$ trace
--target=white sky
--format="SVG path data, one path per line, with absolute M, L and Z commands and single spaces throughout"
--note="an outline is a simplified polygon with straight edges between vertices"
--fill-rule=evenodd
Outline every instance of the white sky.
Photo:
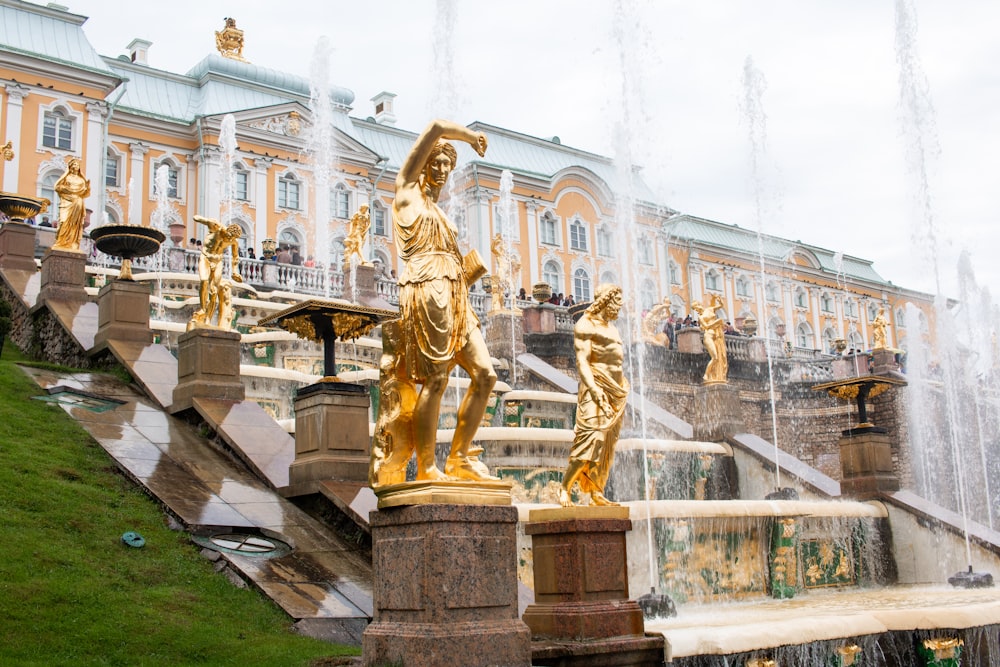
M 83 28 L 100 54 L 119 55 L 134 36 L 151 40 L 150 65 L 183 73 L 214 49 L 214 33 L 230 15 L 246 33 L 245 56 L 255 64 L 307 76 L 317 40 L 326 35 L 334 43 L 333 83 L 355 91 L 354 116 L 372 115 L 371 97 L 384 90 L 395 92 L 398 127 L 418 131 L 434 115 L 469 123 L 477 120 L 541 137 L 558 135 L 564 144 L 612 156 L 626 146 L 663 203 L 687 213 L 793 239 L 873 260 L 878 273 L 895 284 L 934 293 L 934 261 L 913 235 L 926 218 L 917 205 L 917 186 L 905 156 L 895 44 L 896 4 L 887 0 L 711 0 L 702 2 L 655 0 L 508 0 L 499 4 L 470 0 L 386 0 L 382 2 L 217 0 L 123 3 L 118 0 L 61 0 L 71 11 L 91 17 Z M 1000 169 L 1000 3 L 975 0 L 917 1 L 916 47 L 934 109 L 928 124 L 941 150 L 927 161 L 931 210 L 937 232 L 937 266 L 945 292 L 954 297 L 957 253 L 970 250 L 978 284 L 1000 293 L 1000 219 L 992 202 Z M 749 56 L 768 84 L 762 98 L 767 130 L 766 150 L 758 155 L 761 175 L 755 182 L 750 166 L 750 134 L 744 108 L 743 68 Z M 763 216 L 757 214 L 754 182 L 763 190 Z M 627 114 L 627 132 L 615 130 Z M 451 23 L 451 38 L 438 29 Z

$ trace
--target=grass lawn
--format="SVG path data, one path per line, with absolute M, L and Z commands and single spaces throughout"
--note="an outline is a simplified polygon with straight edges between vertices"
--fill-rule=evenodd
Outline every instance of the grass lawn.
M 332 656 L 358 654 L 358 648 L 338 646 L 291 633 L 290 621 L 280 609 L 251 589 L 238 589 L 203 559 L 184 533 L 170 530 L 158 505 L 118 474 L 104 450 L 61 409 L 29 397 L 43 393 L 13 362 L 22 359 L 15 346 L 7 340 L 0 363 L 0 545 L 0 665 L 330 665 L 343 663 Z M 124 545 L 119 537 L 131 529 L 144 536 L 147 545 L 139 550 Z

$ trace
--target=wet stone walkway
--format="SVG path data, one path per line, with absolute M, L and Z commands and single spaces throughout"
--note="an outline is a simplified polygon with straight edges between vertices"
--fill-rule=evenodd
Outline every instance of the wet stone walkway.
M 164 412 L 160 407 L 111 375 L 84 373 L 65 374 L 27 367 L 23 370 L 47 391 L 62 387 L 67 390 L 52 397 L 109 453 L 123 473 L 139 484 L 191 533 L 203 538 L 232 533 L 275 538 L 293 547 L 272 557 L 219 549 L 220 556 L 235 572 L 274 601 L 294 619 L 300 632 L 334 641 L 357 644 L 372 614 L 372 572 L 368 553 L 362 553 L 259 480 L 254 475 L 207 442 L 193 426 Z

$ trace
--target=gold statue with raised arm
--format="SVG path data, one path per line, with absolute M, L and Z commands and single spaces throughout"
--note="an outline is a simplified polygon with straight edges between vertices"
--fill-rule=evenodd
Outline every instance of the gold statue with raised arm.
M 573 505 L 570 495 L 573 485 L 578 482 L 582 491 L 590 494 L 593 505 L 618 505 L 604 497 L 604 490 L 613 462 L 615 449 L 622 425 L 629 388 L 623 369 L 624 351 L 622 340 L 613 323 L 618 317 L 622 304 L 622 290 L 617 285 L 603 284 L 596 291 L 595 298 L 574 327 L 574 349 L 579 378 L 578 402 L 574 441 L 559 494 L 560 505 L 567 506 Z
M 397 175 L 393 214 L 397 246 L 403 266 L 399 281 L 399 329 L 388 329 L 395 355 L 382 361 L 383 387 L 388 381 L 397 397 L 380 406 L 379 423 L 384 424 L 386 411 L 400 411 L 413 419 L 407 428 L 382 429 L 393 438 L 389 450 L 379 445 L 379 450 L 409 457 L 409 452 L 416 450 L 418 481 L 455 479 L 479 481 L 496 481 L 478 457 L 481 451 L 470 446 L 481 421 L 496 378 L 478 319 L 469 302 L 469 286 L 482 268 L 478 255 L 462 257 L 457 240 L 457 231 L 436 202 L 457 162 L 457 151 L 447 140 L 467 141 L 481 157 L 487 149 L 487 136 L 450 121 L 435 120 L 419 136 Z M 457 424 L 443 473 L 437 466 L 434 454 L 440 407 L 450 373 L 457 364 L 468 374 L 471 383 L 458 409 Z M 373 454 L 371 473 L 373 486 L 400 481 L 400 462 L 394 457 L 388 464 Z
M 188 330 L 201 326 L 214 327 L 221 329 L 230 329 L 232 316 L 231 297 L 232 286 L 223 276 L 223 258 L 227 250 L 231 251 L 232 267 L 232 281 L 242 282 L 242 277 L 238 272 L 239 250 L 238 241 L 242 234 L 242 228 L 236 223 L 224 227 L 216 220 L 196 215 L 192 219 L 198 223 L 206 225 L 209 230 L 204 239 L 199 260 L 199 307 L 188 323 Z M 217 325 L 212 324 L 213 317 L 217 317 Z
M 725 323 L 717 314 L 717 309 L 724 307 L 719 295 L 712 294 L 707 305 L 697 302 L 692 303 L 692 309 L 697 313 L 699 325 L 703 331 L 703 340 L 704 346 L 710 357 L 703 379 L 705 384 L 723 384 L 728 382 L 728 360 L 725 339 Z
M 59 196 L 59 226 L 52 249 L 59 250 L 79 251 L 86 215 L 85 200 L 91 193 L 90 181 L 83 176 L 80 169 L 80 160 L 72 157 L 68 162 L 66 170 L 54 185 L 54 190 Z
M 344 242 L 345 251 L 344 260 L 345 265 L 349 265 L 354 254 L 358 257 L 359 264 L 363 266 L 372 266 L 372 263 L 366 260 L 363 256 L 362 251 L 370 226 L 369 206 L 363 204 L 351 219 L 349 229 L 348 235 Z
M 876 316 L 872 321 L 873 335 L 873 349 L 888 349 L 888 344 L 887 328 L 888 324 L 884 307 L 880 306 Z

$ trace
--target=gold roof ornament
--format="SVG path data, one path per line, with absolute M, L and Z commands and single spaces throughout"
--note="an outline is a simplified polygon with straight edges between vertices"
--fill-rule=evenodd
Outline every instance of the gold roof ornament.
M 244 44 L 244 31 L 236 28 L 236 22 L 235 18 L 226 17 L 224 30 L 215 32 L 217 49 L 223 57 L 243 62 L 248 62 L 242 55 Z

